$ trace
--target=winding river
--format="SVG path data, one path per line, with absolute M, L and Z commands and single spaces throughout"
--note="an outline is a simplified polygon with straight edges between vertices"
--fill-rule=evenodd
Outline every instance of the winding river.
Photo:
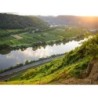
M 59 44 L 47 45 L 44 47 L 42 46 L 36 49 L 36 51 L 33 47 L 29 47 L 23 50 L 21 49 L 16 50 L 12 50 L 8 53 L 4 54 L 0 54 L 0 70 L 3 70 L 8 68 L 12 66 L 16 66 L 16 65 L 21 63 L 23 64 L 27 61 L 35 61 L 40 59 L 41 58 L 45 58 L 49 57 L 53 55 L 56 55 L 63 54 L 72 50 L 81 45 L 81 41 L 82 42 L 86 40 L 88 39 L 83 39 L 85 40 L 77 41 L 73 40 L 68 42 L 64 44 L 63 42 Z

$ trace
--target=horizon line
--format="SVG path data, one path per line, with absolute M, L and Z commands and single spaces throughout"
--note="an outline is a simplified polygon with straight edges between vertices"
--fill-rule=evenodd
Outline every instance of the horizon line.
M 39 16 L 48 17 L 52 17 L 65 16 L 69 16 L 82 17 L 98 17 L 98 15 L 77 15 L 69 14 L 65 14 L 53 15 L 42 15 L 38 14 L 38 15 L 31 14 L 27 15 L 29 14 L 25 15 L 27 14 L 20 14 L 16 12 L 0 12 L 0 14 L 9 14 L 13 15 L 26 16 Z

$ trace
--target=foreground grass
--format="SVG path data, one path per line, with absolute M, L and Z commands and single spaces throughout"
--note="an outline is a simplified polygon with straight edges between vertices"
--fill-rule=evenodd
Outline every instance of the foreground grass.
M 40 67 L 29 69 L 26 71 L 19 74 L 13 78 L 11 79 L 7 82 L 4 83 L 9 84 L 45 84 L 49 83 L 50 85 L 53 81 L 57 81 L 62 78 L 76 77 L 77 78 L 81 76 L 81 75 L 87 67 L 88 63 L 89 62 L 90 62 L 92 58 L 91 57 L 87 57 L 77 62 L 75 62 L 71 64 L 65 65 L 67 66 L 63 65 L 62 66 L 62 62 L 63 58 L 56 59 L 49 63 L 47 63 L 43 65 L 40 66 Z

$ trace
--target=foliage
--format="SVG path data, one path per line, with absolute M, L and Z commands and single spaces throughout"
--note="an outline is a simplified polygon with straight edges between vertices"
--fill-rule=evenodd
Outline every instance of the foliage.
M 30 27 L 37 28 L 41 27 L 41 28 L 49 26 L 47 24 L 37 17 L 31 16 L 33 17 L 27 16 L 23 16 L 8 14 L 0 14 L 0 28 L 3 29 L 18 29 Z
M 9 47 L 16 48 L 21 47 L 19 48 L 25 47 L 23 48 L 31 46 L 36 46 L 50 44 L 57 43 L 62 42 L 60 41 L 66 42 L 73 39 L 79 39 L 84 37 L 84 34 L 88 31 L 85 29 L 81 28 L 71 27 L 69 30 L 69 27 L 59 27 L 57 28 L 51 28 L 47 30 L 37 32 L 33 32 L 32 28 L 31 31 L 28 27 L 28 29 L 12 29 L 4 30 L 0 30 L 0 46 L 4 46 L 5 44 L 9 46 Z M 19 39 L 16 37 L 14 36 L 17 36 L 21 38 Z

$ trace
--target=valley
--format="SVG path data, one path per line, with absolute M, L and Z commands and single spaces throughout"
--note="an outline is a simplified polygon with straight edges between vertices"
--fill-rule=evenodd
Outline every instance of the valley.
M 28 16 L 22 16 L 6 14 L 1 14 L 0 17 L 0 21 L 4 24 L 0 24 L 0 84 L 96 84 L 98 83 L 97 78 L 97 71 L 93 71 L 95 66 L 97 69 L 98 49 L 98 44 L 97 23 L 95 27 L 94 28 L 91 24 L 89 25 L 88 21 L 84 24 L 77 25 L 77 19 L 79 20 L 79 18 L 78 18 L 73 22 L 69 24 L 70 23 L 66 21 L 67 25 L 63 24 L 63 25 L 50 24 L 50 22 L 46 21 L 40 17 Z M 93 80 L 92 74 L 93 72 L 95 76 L 95 80 Z M 93 67 L 89 67 L 91 63 Z M 69 16 L 69 20 L 71 20 L 70 18 Z M 95 20 L 94 23 L 95 25 Z M 75 22 L 76 24 L 73 23 Z

